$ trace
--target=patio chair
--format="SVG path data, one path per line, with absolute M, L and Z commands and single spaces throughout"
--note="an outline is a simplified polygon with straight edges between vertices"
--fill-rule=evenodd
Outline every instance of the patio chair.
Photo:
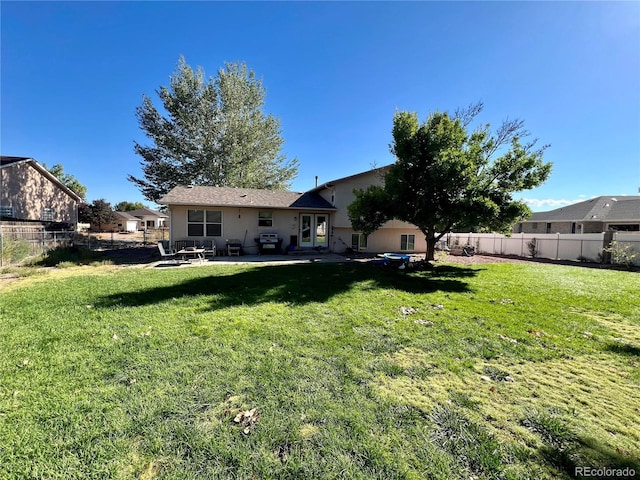
M 172 250 L 168 252 L 165 250 L 163 242 L 158 242 L 158 247 L 162 260 L 169 259 L 171 259 L 174 263 L 179 264 L 179 260 L 176 257 L 176 253 Z
M 227 239 L 226 242 L 227 248 L 227 252 L 228 256 L 240 256 L 242 247 L 242 242 L 238 239 Z
M 188 247 L 195 247 L 197 243 L 193 240 L 178 240 L 174 242 L 174 250 L 177 252 L 184 249 Z
M 209 256 L 214 257 L 216 256 L 216 245 L 214 241 L 212 240 L 203 240 L 201 243 L 201 247 L 204 248 L 204 255 L 205 257 Z

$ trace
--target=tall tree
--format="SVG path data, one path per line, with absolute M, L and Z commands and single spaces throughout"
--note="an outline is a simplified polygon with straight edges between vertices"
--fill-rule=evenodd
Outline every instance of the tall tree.
M 111 204 L 104 199 L 98 199 L 90 204 L 85 203 L 81 203 L 78 208 L 78 217 L 80 222 L 87 223 L 97 226 L 98 230 L 101 230 L 103 224 L 110 224 L 115 222 L 117 218 L 112 208 Z
M 205 74 L 201 66 L 194 71 L 181 56 L 168 88 L 163 86 L 157 92 L 167 116 L 162 115 L 148 96 L 143 96 L 143 103 L 135 110 L 139 125 L 153 144 L 146 147 L 135 142 L 135 152 L 142 157 L 141 165 L 144 176 L 140 178 L 129 175 L 129 180 L 136 184 L 147 199 L 156 201 L 176 185 L 198 185 L 277 189 L 286 189 L 297 174 L 298 159 L 288 160 L 281 151 L 284 141 L 281 135 L 279 119 L 263 112 L 266 91 L 262 84 L 244 63 L 226 63 L 224 68 L 219 70 L 216 78 L 205 79 Z
M 123 201 L 116 204 L 114 209 L 117 211 L 121 212 L 125 212 L 146 208 L 146 206 L 141 202 L 135 202 Z
M 74 192 L 83 199 L 86 197 L 87 187 L 81 184 L 73 175 L 64 173 L 63 165 L 59 164 L 56 164 L 49 168 L 44 164 L 42 165 L 57 178 L 67 187 Z
M 470 132 L 466 128 L 482 110 L 482 102 L 458 111 L 452 117 L 447 113 L 434 113 L 421 125 L 415 112 L 396 112 L 393 121 L 391 152 L 396 156 L 396 162 L 391 165 L 385 176 L 384 186 L 354 191 L 356 199 L 349 207 L 349 215 L 354 229 L 369 235 L 393 218 L 415 224 L 425 236 L 427 247 L 427 259 L 433 260 L 436 243 L 447 233 L 456 230 L 477 229 L 506 232 L 520 217 L 530 214 L 529 208 L 522 202 L 513 199 L 513 194 L 539 186 L 548 178 L 552 164 L 543 162 L 543 154 L 547 146 L 535 148 L 536 140 L 522 144 L 522 138 L 529 135 L 521 120 L 507 120 L 493 133 L 488 123 Z

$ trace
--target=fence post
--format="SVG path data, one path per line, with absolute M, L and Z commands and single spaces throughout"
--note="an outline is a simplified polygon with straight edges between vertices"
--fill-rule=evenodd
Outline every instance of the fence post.
M 611 264 L 611 253 L 606 250 L 611 244 L 615 238 L 614 237 L 615 232 L 610 230 L 603 232 L 603 244 L 602 248 L 603 248 L 602 252 L 603 262 L 601 263 L 607 264 Z
M 559 251 L 560 237 L 560 233 L 557 233 L 556 252 L 556 260 L 559 260 Z

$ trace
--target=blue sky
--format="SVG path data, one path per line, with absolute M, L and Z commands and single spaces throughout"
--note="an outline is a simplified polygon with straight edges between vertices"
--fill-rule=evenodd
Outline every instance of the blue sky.
M 422 120 L 435 111 L 449 111 L 482 100 L 486 107 L 477 120 L 497 127 L 504 118 L 521 118 L 540 144 L 550 144 L 544 159 L 554 163 L 552 177 L 541 187 L 515 196 L 528 199 L 533 210 L 544 210 L 599 195 L 635 195 L 640 187 L 640 2 L 234 2 L 1 2 L 1 103 L 0 148 L 2 155 L 29 156 L 49 166 L 59 163 L 88 187 L 88 201 L 103 197 L 114 204 L 122 200 L 146 202 L 126 174 L 140 175 L 139 157 L 133 152 L 133 142 L 147 143 L 134 115 L 144 93 L 160 105 L 154 90 L 167 84 L 181 54 L 192 67 L 201 66 L 210 77 L 226 62 L 244 61 L 262 79 L 267 91 L 265 111 L 280 118 L 287 156 L 299 158 L 300 168 L 292 189 L 302 191 L 313 187 L 316 174 L 321 183 L 393 162 L 389 149 L 393 113 L 397 110 L 417 111 Z

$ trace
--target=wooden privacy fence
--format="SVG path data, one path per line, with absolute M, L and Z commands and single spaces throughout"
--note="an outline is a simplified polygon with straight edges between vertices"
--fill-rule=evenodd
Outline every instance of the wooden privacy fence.
M 640 233 L 636 232 L 602 232 L 604 233 L 580 234 L 528 234 L 520 233 L 509 236 L 498 234 L 461 233 L 451 233 L 447 235 L 447 243 L 450 248 L 456 245 L 473 245 L 477 253 L 497 255 L 510 255 L 522 257 L 534 257 L 560 260 L 587 261 L 600 262 L 603 258 L 604 251 L 614 240 L 621 247 L 627 246 L 640 254 Z M 635 260 L 635 265 L 640 265 L 640 255 Z

